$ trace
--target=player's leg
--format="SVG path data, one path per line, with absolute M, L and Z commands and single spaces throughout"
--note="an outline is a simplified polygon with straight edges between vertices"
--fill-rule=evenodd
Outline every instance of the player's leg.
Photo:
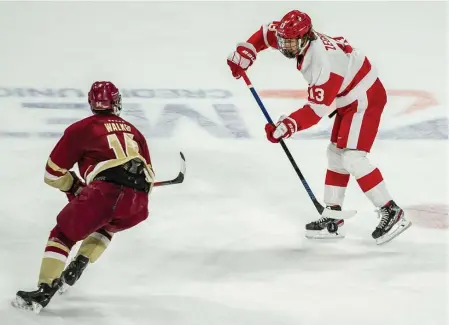
M 69 286 L 73 286 L 79 279 L 89 263 L 95 263 L 104 252 L 108 246 L 112 238 L 113 234 L 107 231 L 103 227 L 93 233 L 83 240 L 77 253 L 76 256 L 65 269 L 62 273 L 61 278 L 63 282 Z M 66 286 L 61 291 L 61 292 L 65 290 Z
M 122 166 L 107 170 L 100 176 L 103 180 L 101 184 L 111 187 L 119 191 L 114 202 L 109 209 L 110 213 L 107 222 L 103 224 L 101 229 L 97 230 L 84 240 L 75 259 L 71 262 L 62 275 L 62 278 L 65 284 L 72 285 L 78 280 L 89 263 L 94 263 L 105 250 L 111 239 L 113 233 L 127 229 L 139 223 L 147 218 L 148 214 L 148 195 L 151 188 L 150 184 L 146 180 L 141 160 L 133 160 L 129 164 L 126 169 Z
M 123 194 L 117 202 L 113 215 L 112 221 L 104 226 L 104 229 L 112 233 L 114 233 L 126 230 L 135 226 L 147 219 L 149 214 L 148 206 L 149 202 L 149 196 L 147 192 L 137 190 L 130 188 L 123 188 Z
M 327 161 L 328 163 L 325 180 L 324 199 L 327 208 L 335 210 L 340 210 L 344 200 L 345 193 L 349 180 L 350 174 L 343 168 L 342 161 L 342 150 L 336 147 L 335 143 L 337 142 L 339 130 L 341 124 L 342 116 L 338 113 L 335 118 L 331 136 L 331 141 L 327 148 Z M 306 224 L 306 238 L 343 238 L 344 236 L 341 230 L 345 222 L 341 219 L 335 219 L 323 217 L 315 221 Z
M 70 286 L 74 285 L 78 280 L 88 265 L 95 262 L 103 253 L 109 244 L 114 233 L 131 228 L 143 221 L 148 217 L 148 194 L 143 191 L 137 191 L 128 187 L 123 187 L 119 196 L 114 204 L 115 208 L 110 221 L 101 228 L 93 233 L 83 240 L 76 257 L 68 266 L 61 276 L 64 283 Z
M 32 310 L 39 314 L 41 309 L 47 306 L 53 296 L 57 291 L 60 285 L 58 279 L 61 273 L 64 269 L 65 263 L 72 247 L 73 247 L 76 242 L 66 237 L 57 224 L 51 231 L 46 245 L 44 255 L 42 259 L 41 264 L 38 282 L 38 286 L 37 290 L 31 291 L 17 291 L 16 298 L 13 302 L 13 305 L 20 308 Z
M 74 260 L 69 264 L 61 275 L 61 279 L 64 285 L 60 292 L 65 290 L 68 286 L 72 286 L 77 282 L 88 265 L 95 262 L 104 253 L 112 238 L 113 234 L 104 228 L 111 220 L 113 211 L 117 204 L 123 194 L 123 189 L 119 186 L 112 183 L 104 182 L 94 182 L 88 187 L 96 189 L 92 195 L 92 199 L 98 200 L 94 203 L 98 209 L 90 210 L 95 214 L 87 222 L 78 224 L 81 227 L 76 232 L 75 236 L 79 236 L 82 233 L 83 240 Z M 84 196 L 79 199 L 84 199 Z M 73 225 L 70 226 L 73 230 Z
M 378 132 L 381 116 L 387 100 L 385 89 L 378 79 L 368 91 L 365 99 L 356 102 L 357 110 L 349 113 L 343 118 L 340 129 L 337 145 L 342 151 L 342 164 L 344 169 L 350 174 L 355 177 L 359 186 L 368 198 L 378 210 L 381 220 L 372 235 L 378 243 L 382 243 L 393 238 L 408 227 L 411 224 L 403 218 L 404 212 L 394 201 L 388 190 L 381 172 L 378 168 L 371 163 L 367 156 L 370 151 Z M 399 228 L 397 234 L 395 227 L 396 223 Z
M 68 286 L 73 286 L 79 279 L 89 264 L 95 262 L 103 253 L 112 239 L 113 233 L 125 230 L 135 226 L 146 219 L 148 215 L 148 193 L 136 191 L 130 188 L 124 188 L 122 193 L 116 202 L 114 212 L 110 222 L 83 240 L 76 257 L 67 267 L 62 274 L 61 278 L 64 285 L 59 292 L 64 292 Z
M 84 256 L 88 258 L 91 263 L 95 263 L 98 259 L 104 252 L 112 239 L 113 233 L 106 231 L 103 227 L 91 234 L 85 239 L 83 241 L 78 251 L 77 256 Z
M 46 246 L 44 256 L 41 263 L 38 285 L 38 289 L 34 291 L 19 291 L 17 294 L 18 302 L 17 306 L 22 308 L 27 307 L 31 308 L 37 311 L 46 306 L 62 284 L 60 278 L 70 251 L 73 246 L 77 241 L 86 239 L 91 233 L 100 228 L 110 220 L 112 207 L 120 194 L 120 188 L 116 186 L 115 189 L 108 188 L 113 184 L 100 184 L 99 183 L 90 185 L 83 190 L 80 195 L 66 205 L 57 216 L 57 225 L 52 231 Z M 104 195 L 107 191 L 108 195 Z

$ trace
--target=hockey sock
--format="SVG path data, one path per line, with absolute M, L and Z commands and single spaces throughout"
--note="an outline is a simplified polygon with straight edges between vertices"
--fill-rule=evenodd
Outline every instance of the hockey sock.
M 344 199 L 346 189 L 349 181 L 350 175 L 348 174 L 344 174 L 338 173 L 328 169 L 326 173 L 324 195 L 324 202 L 329 206 L 337 205 L 342 206 Z
M 90 259 L 90 263 L 94 263 L 103 253 L 106 249 L 110 242 L 112 238 L 112 233 L 108 232 L 104 229 L 100 229 L 90 235 L 85 239 L 83 241 L 81 245 L 77 255 L 82 255 Z
M 338 148 L 332 143 L 330 143 L 327 148 L 327 154 L 328 166 L 326 174 L 325 182 L 324 197 L 324 201 L 326 205 L 331 206 L 337 205 L 342 206 L 346 190 L 349 180 L 350 176 L 349 172 L 344 169 L 342 161 L 342 156 L 343 150 Z
M 59 278 L 61 274 L 64 269 L 66 261 L 71 249 L 75 243 L 75 242 L 67 238 L 56 225 L 50 233 L 49 238 L 46 245 L 44 255 L 42 259 L 40 271 L 38 284 L 44 283 L 51 284 L 55 278 Z
M 380 207 L 384 205 L 392 199 L 387 189 L 381 173 L 378 168 L 377 168 L 371 164 L 367 157 L 367 153 L 363 151 L 353 150 L 345 150 L 342 155 L 342 161 L 343 165 L 348 172 L 357 179 L 360 188 L 376 207 Z
M 357 181 L 360 187 L 365 194 L 372 202 L 376 207 L 381 207 L 383 206 L 392 199 L 387 189 L 381 173 L 377 167 L 374 170 L 367 174 L 357 179 Z

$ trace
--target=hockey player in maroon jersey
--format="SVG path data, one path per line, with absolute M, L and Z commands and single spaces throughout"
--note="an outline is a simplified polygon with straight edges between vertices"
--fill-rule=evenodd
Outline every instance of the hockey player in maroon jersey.
M 145 138 L 137 128 L 119 116 L 122 108 L 120 92 L 112 82 L 100 81 L 92 84 L 87 98 L 93 115 L 74 123 L 68 127 L 50 154 L 46 165 L 44 181 L 49 185 L 66 193 L 70 202 L 61 210 L 56 219 L 56 225 L 50 233 L 41 265 L 37 291 L 19 291 L 13 304 L 18 307 L 33 310 L 37 312 L 48 304 L 51 298 L 63 284 L 74 285 L 87 265 L 96 261 L 106 248 L 114 233 L 128 229 L 148 218 L 148 197 L 152 189 L 154 178 L 149 151 Z M 79 241 L 83 241 L 75 259 L 64 269 L 67 258 L 72 248 Z M 80 179 L 72 169 L 78 163 L 79 173 L 84 180 Z
M 327 151 L 328 166 L 325 181 L 324 201 L 329 209 L 341 210 L 347 186 L 351 175 L 356 179 L 361 189 L 378 210 L 380 222 L 371 235 L 379 245 L 386 242 L 398 235 L 412 224 L 404 218 L 404 212 L 393 200 L 388 191 L 380 170 L 370 163 L 367 155 L 370 151 L 377 134 L 382 113 L 387 101 L 387 94 L 375 68 L 367 57 L 358 49 L 354 48 L 342 37 L 330 37 L 313 29 L 311 18 L 304 12 L 293 10 L 285 15 L 281 20 L 264 25 L 245 42 L 238 44 L 236 50 L 228 56 L 227 62 L 235 78 L 241 78 L 241 71 L 246 71 L 255 61 L 258 53 L 268 48 L 277 49 L 287 58 L 296 60 L 297 68 L 308 83 L 308 102 L 302 107 L 287 116 L 281 116 L 276 125 L 266 124 L 265 129 L 268 140 L 276 143 L 318 123 L 322 117 L 331 113 L 331 104 L 335 102 L 337 111 Z M 336 232 L 330 233 L 327 226 L 334 223 L 340 227 L 344 226 L 344 221 L 323 217 L 306 225 L 307 237 L 312 238 L 335 237 L 343 237 L 338 228 Z

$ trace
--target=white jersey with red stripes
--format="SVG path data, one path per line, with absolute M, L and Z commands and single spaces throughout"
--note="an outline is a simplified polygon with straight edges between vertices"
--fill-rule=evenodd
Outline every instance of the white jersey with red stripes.
M 311 107 L 316 111 L 318 115 L 321 115 L 321 106 L 329 106 L 335 100 L 337 109 L 346 106 L 359 99 L 363 99 L 366 95 L 367 90 L 370 88 L 377 78 L 377 73 L 365 55 L 358 49 L 352 48 L 344 38 L 332 38 L 326 35 L 315 32 L 318 39 L 310 43 L 310 47 L 306 50 L 302 62 L 298 64 L 298 68 L 302 73 L 309 85 L 309 99 Z
M 332 37 L 313 31 L 317 39 L 310 42 L 302 56 L 298 60 L 297 68 L 303 75 L 308 84 L 308 101 L 303 108 L 290 115 L 298 122 L 298 130 L 306 129 L 317 123 L 324 116 L 332 112 L 331 104 L 335 101 L 336 108 L 344 108 L 355 101 L 366 102 L 367 91 L 374 83 L 378 77 L 376 69 L 371 64 L 366 56 L 358 49 L 351 47 L 343 37 Z M 274 22 L 261 27 L 259 31 L 252 35 L 248 41 L 254 45 L 258 52 L 269 47 L 278 48 L 275 35 L 278 22 Z

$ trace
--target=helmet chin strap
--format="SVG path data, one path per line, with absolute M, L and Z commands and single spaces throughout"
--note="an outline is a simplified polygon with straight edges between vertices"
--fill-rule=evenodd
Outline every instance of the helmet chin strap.
M 311 40 L 309 39 L 307 39 L 302 46 L 300 46 L 299 50 L 297 55 L 302 55 L 307 47 L 310 43 Z

